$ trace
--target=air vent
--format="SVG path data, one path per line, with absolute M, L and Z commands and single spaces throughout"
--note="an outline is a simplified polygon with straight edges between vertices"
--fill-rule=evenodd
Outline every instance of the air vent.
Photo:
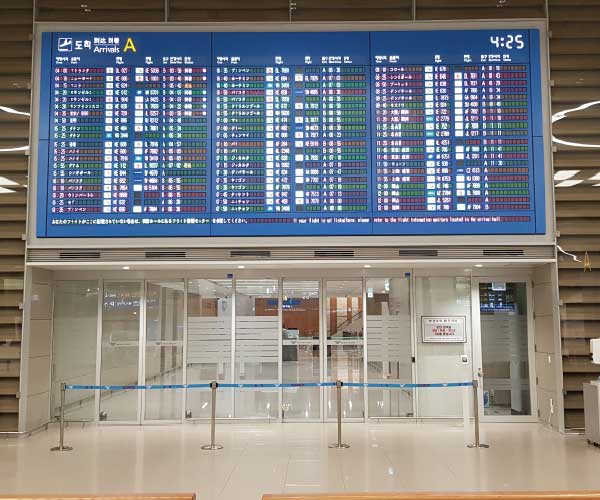
M 63 251 L 59 253 L 59 259 L 72 260 L 83 260 L 96 259 L 100 259 L 101 255 L 100 252 L 94 251 L 89 252 L 83 251 Z
M 145 254 L 146 259 L 162 259 L 166 260 L 173 259 L 185 259 L 187 255 L 185 251 L 169 250 L 163 251 L 146 251 Z
M 523 249 L 506 248 L 508 249 L 483 249 L 483 255 L 493 257 L 508 257 L 523 256 L 524 253 Z
M 438 257 L 438 249 L 424 249 L 418 248 L 420 249 L 399 249 L 397 254 L 401 257 Z
M 258 258 L 267 258 L 271 257 L 271 251 L 267 250 L 230 250 L 230 258 L 249 258 L 253 257 Z
M 353 258 L 355 254 L 353 249 L 318 249 L 314 251 L 314 257 L 325 258 Z

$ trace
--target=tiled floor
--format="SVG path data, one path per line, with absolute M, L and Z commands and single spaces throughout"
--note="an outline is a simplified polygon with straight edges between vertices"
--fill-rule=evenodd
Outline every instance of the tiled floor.
M 600 489 L 600 449 L 589 445 L 582 436 L 564 436 L 535 424 L 483 424 L 482 435 L 492 448 L 475 450 L 464 447 L 472 438 L 472 430 L 444 423 L 406 424 L 344 424 L 344 440 L 352 446 L 346 450 L 328 449 L 327 444 L 335 440 L 335 426 L 331 424 L 224 424 L 217 427 L 217 441 L 226 448 L 215 452 L 200 450 L 209 438 L 209 427 L 205 424 L 152 427 L 68 427 L 65 442 L 75 448 L 72 452 L 52 453 L 48 449 L 56 444 L 59 430 L 55 427 L 30 438 L 0 440 L 0 493 L 178 492 L 196 492 L 199 499 L 256 500 L 265 492 L 424 491 Z

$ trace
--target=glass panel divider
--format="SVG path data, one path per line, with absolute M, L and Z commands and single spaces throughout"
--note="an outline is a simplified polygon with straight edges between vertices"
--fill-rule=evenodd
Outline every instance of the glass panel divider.
M 146 362 L 146 332 L 147 328 L 146 319 L 146 309 L 147 305 L 146 296 L 147 280 L 141 280 L 139 284 L 140 288 L 140 307 L 139 311 L 140 317 L 139 321 L 138 364 L 138 384 L 140 385 L 145 384 Z M 137 390 L 138 416 L 137 420 L 140 425 L 144 421 L 145 415 L 145 409 L 146 391 L 142 390 L 138 391 Z
M 283 347 L 282 343 L 283 321 L 283 282 L 284 278 L 280 277 L 278 279 L 278 326 L 277 330 L 278 356 L 278 374 L 277 381 L 281 384 L 283 380 Z M 282 389 L 281 387 L 277 389 L 278 397 L 278 405 L 277 418 L 278 422 L 283 422 L 283 398 Z
M 182 378 L 183 384 L 188 384 L 187 371 L 188 347 L 188 301 L 189 279 L 184 276 L 183 281 L 184 298 L 183 296 L 183 341 L 182 364 Z M 186 388 L 182 392 L 180 412 L 180 419 L 182 423 L 186 421 L 186 416 L 187 400 L 188 392 Z
M 411 269 L 411 274 L 409 284 L 409 293 L 411 324 L 411 353 L 412 379 L 416 385 L 419 383 L 418 370 L 417 366 L 418 362 L 416 348 L 417 350 L 417 339 L 416 298 L 416 280 L 414 276 L 414 269 Z M 418 393 L 417 395 L 418 388 L 412 389 L 412 397 L 413 417 L 418 419 L 419 415 Z
M 237 306 L 237 279 L 234 273 L 232 280 L 232 290 L 231 294 L 232 296 L 231 319 L 231 360 L 230 379 L 230 383 L 235 383 L 236 364 L 237 344 L 236 314 Z M 234 419 L 237 415 L 236 400 L 236 389 L 232 387 L 230 396 L 231 398 L 231 414 Z
M 101 363 L 102 341 L 103 308 L 104 286 L 104 279 L 100 278 L 98 286 L 99 286 L 98 300 L 97 329 L 96 358 L 96 370 L 95 385 L 99 387 L 101 379 Z M 96 389 L 94 392 L 94 421 L 97 425 L 99 421 L 100 413 L 100 390 Z
M 363 328 L 363 377 L 364 382 L 369 382 L 368 373 L 368 335 L 367 316 L 368 312 L 367 303 L 367 277 L 363 275 L 362 282 L 362 294 L 363 312 L 362 316 Z M 363 410 L 363 421 L 368 421 L 369 415 L 369 410 L 368 387 L 363 387 L 363 397 L 364 401 Z

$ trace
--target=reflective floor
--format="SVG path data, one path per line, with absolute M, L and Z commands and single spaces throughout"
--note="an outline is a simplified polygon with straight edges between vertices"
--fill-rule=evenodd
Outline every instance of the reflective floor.
M 168 426 L 68 427 L 65 442 L 75 448 L 72 452 L 52 453 L 48 450 L 59 439 L 57 427 L 29 438 L 0 440 L 0 493 L 117 493 L 140 492 L 197 492 L 199 500 L 259 499 L 266 492 L 421 491 L 529 490 L 600 489 L 600 449 L 589 446 L 582 436 L 563 436 L 536 424 L 484 424 L 482 430 L 483 440 L 491 444 L 491 448 L 475 450 L 464 447 L 471 441 L 471 430 L 448 423 L 427 423 L 345 424 L 343 439 L 352 446 L 346 450 L 327 449 L 327 444 L 335 440 L 335 426 L 330 424 L 223 424 L 217 427 L 217 441 L 226 447 L 218 452 L 201 451 L 200 446 L 207 443 L 210 428 L 205 424 Z

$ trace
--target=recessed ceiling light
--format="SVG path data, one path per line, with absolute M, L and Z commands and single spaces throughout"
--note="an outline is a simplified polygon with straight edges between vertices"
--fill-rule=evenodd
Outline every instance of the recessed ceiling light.
M 0 186 L 0 194 L 9 193 L 15 193 L 15 191 L 4 187 Z
M 476 264 L 475 267 L 476 267 L 480 268 L 484 266 L 481 264 Z
M 123 266 L 122 269 L 125 270 L 129 270 L 130 268 L 130 266 Z
M 581 180 L 565 180 L 557 184 L 555 184 L 555 187 L 571 187 L 581 183 L 582 182 L 584 182 Z
M 243 269 L 246 267 L 243 265 L 238 265 L 237 268 L 239 269 Z
M 18 183 L 11 180 L 5 177 L 0 176 L 0 186 L 15 186 L 19 185 Z
M 554 175 L 554 180 L 559 181 L 569 179 L 581 171 L 579 170 L 560 170 L 562 171 L 557 171 Z
M 366 264 L 365 263 L 364 268 L 371 268 L 371 265 L 370 264 Z

